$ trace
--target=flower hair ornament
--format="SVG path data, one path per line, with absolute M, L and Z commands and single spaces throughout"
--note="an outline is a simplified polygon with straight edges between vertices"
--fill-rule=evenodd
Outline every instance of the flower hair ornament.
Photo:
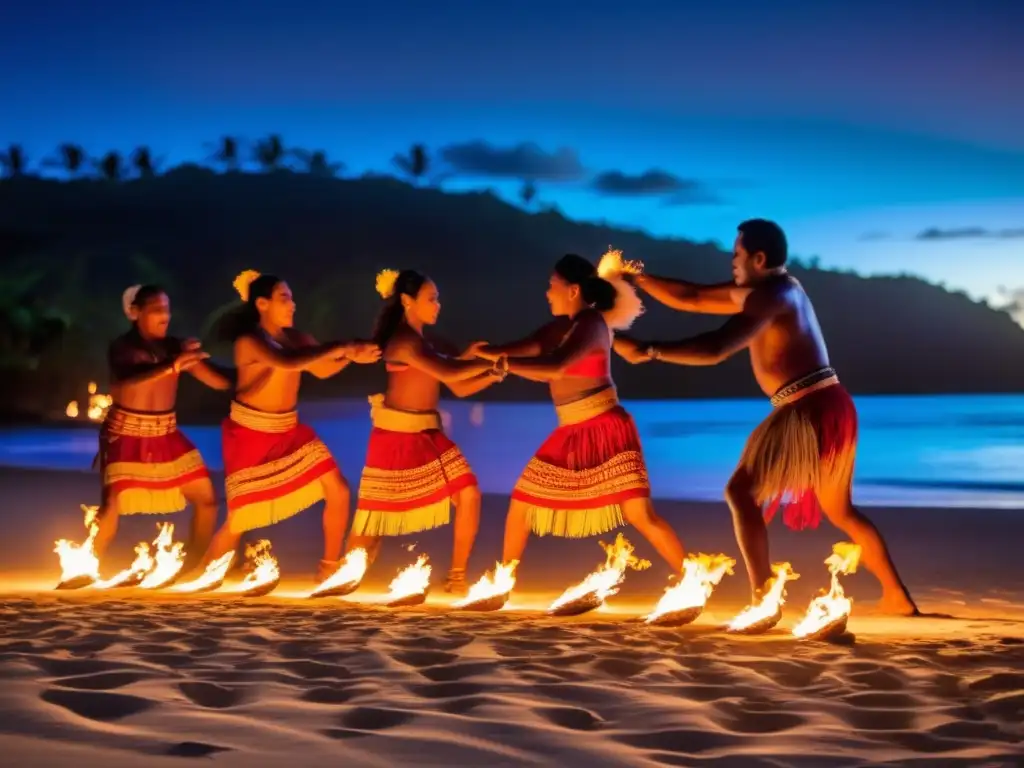
M 141 284 L 137 284 L 129 287 L 122 293 L 122 308 L 125 315 L 133 323 L 136 319 L 136 309 L 134 305 L 135 300 L 138 293 L 141 288 Z
M 233 282 L 233 286 L 244 304 L 249 301 L 250 285 L 261 276 L 259 272 L 254 270 L 245 270 L 236 277 Z
M 399 272 L 392 269 L 386 269 L 381 271 L 376 275 L 375 284 L 376 291 L 385 300 L 391 298 L 394 294 Z

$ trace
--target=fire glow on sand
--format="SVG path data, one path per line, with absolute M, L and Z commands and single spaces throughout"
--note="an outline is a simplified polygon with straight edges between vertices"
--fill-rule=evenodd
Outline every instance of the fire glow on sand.
M 757 634 L 768 631 L 778 623 L 782 615 L 782 606 L 785 602 L 785 586 L 788 581 L 796 580 L 800 576 L 792 570 L 791 564 L 783 562 L 772 565 L 773 576 L 759 603 L 746 608 L 732 620 L 728 626 L 728 631 L 745 634 Z
M 833 553 L 825 561 L 831 576 L 830 589 L 812 600 L 804 617 L 792 630 L 793 635 L 800 638 L 812 640 L 829 640 L 845 633 L 849 617 L 852 611 L 852 600 L 847 597 L 839 580 L 839 576 L 855 573 L 861 554 L 861 546 L 848 542 L 839 542 L 833 546 Z
M 712 555 L 700 554 L 691 554 L 685 559 L 683 575 L 678 583 L 667 588 L 652 612 L 644 619 L 647 624 L 658 626 L 679 626 L 690 623 L 701 615 L 714 589 L 727 574 L 732 575 L 736 560 L 723 554 Z
M 432 569 L 428 562 L 428 555 L 420 554 L 415 563 L 402 570 L 389 585 L 389 591 L 384 603 L 389 607 L 398 607 L 419 605 L 425 602 L 429 587 L 430 578 Z
M 464 598 L 454 603 L 452 607 L 463 610 L 480 611 L 493 611 L 501 609 L 507 602 L 515 584 L 515 570 L 518 564 L 518 560 L 514 560 L 507 564 L 496 563 L 494 570 L 485 574 L 479 581 L 472 585 Z
M 627 569 L 643 570 L 651 566 L 650 561 L 639 559 L 633 555 L 634 548 L 620 532 L 611 546 L 599 541 L 606 554 L 606 561 L 579 583 L 567 589 L 548 607 L 547 614 L 555 616 L 570 616 L 579 615 L 602 606 L 607 598 L 617 593 Z
M 208 564 L 203 573 L 191 581 L 178 584 L 172 587 L 172 591 L 189 594 L 194 594 L 216 590 L 223 584 L 235 556 L 235 551 L 231 550 Z
M 367 571 L 369 562 L 367 550 L 363 548 L 357 548 L 347 553 L 336 571 L 311 591 L 307 597 L 315 598 L 347 595 L 355 591 L 361 583 Z

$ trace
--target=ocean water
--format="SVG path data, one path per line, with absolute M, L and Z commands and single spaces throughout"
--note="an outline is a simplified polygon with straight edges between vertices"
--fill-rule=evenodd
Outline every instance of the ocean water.
M 868 506 L 901 506 L 1007 508 L 1024 507 L 1024 395 L 856 397 L 860 418 L 861 439 L 854 493 L 856 502 Z M 750 431 L 771 410 L 766 400 L 720 400 L 712 401 L 649 401 L 625 402 L 640 429 L 655 497 L 682 500 L 718 500 Z M 486 493 L 508 494 L 529 458 L 556 423 L 552 405 L 544 403 L 488 404 L 457 401 L 442 404 L 449 434 L 460 444 Z M 96 450 L 96 429 L 71 427 L 0 429 L 0 466 L 88 471 Z M 370 426 L 366 401 L 341 400 L 310 403 L 300 411 L 334 453 L 353 487 L 357 484 Z M 183 426 L 212 469 L 222 469 L 218 426 Z

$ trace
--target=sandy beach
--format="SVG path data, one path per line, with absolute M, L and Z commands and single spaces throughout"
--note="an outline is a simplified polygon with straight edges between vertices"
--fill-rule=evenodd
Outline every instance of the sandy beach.
M 387 545 L 361 590 L 347 599 L 304 600 L 320 550 L 319 513 L 315 509 L 267 531 L 286 578 L 268 598 L 52 591 L 58 575 L 54 539 L 83 537 L 79 503 L 96 503 L 97 477 L 87 474 L 2 470 L 0 637 L 0 740 L 13 765 L 164 765 L 198 757 L 217 765 L 344 765 L 841 766 L 895 764 L 1019 766 L 1024 745 L 1024 559 L 1020 555 L 1024 515 L 1016 511 L 871 509 L 926 617 L 899 620 L 873 614 L 878 591 L 871 577 L 860 572 L 843 580 L 855 603 L 848 636 L 838 643 L 800 642 L 789 633 L 814 594 L 829 583 L 824 561 L 841 535 L 827 526 L 798 535 L 773 524 L 773 558 L 791 562 L 801 578 L 790 586 L 786 617 L 777 629 L 762 637 L 727 636 L 720 627 L 744 606 L 743 570 L 725 579 L 696 623 L 678 630 L 652 629 L 640 621 L 667 585 L 668 570 L 628 528 L 625 533 L 654 567 L 627 575 L 621 591 L 602 609 L 572 620 L 541 615 L 552 598 L 604 560 L 596 541 L 533 540 L 526 554 L 516 595 L 504 611 L 492 614 L 455 613 L 440 588 L 448 563 L 450 532 L 446 528 Z M 663 503 L 658 506 L 693 551 L 737 553 L 725 504 Z M 435 590 L 423 607 L 390 610 L 377 605 L 395 573 L 422 551 L 432 555 Z M 478 578 L 499 556 L 505 497 L 487 497 L 470 579 Z M 128 564 L 135 542 L 153 538 L 156 518 L 126 518 L 104 573 Z M 170 518 L 187 527 L 187 514 Z

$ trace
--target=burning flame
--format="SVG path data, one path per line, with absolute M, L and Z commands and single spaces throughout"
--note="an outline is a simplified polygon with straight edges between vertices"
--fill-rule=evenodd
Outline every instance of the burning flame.
M 329 577 L 315 587 L 310 596 L 315 596 L 346 585 L 358 583 L 362 581 L 368 568 L 368 551 L 363 548 L 357 548 L 346 554 L 338 569 Z
M 82 544 L 76 544 L 68 540 L 63 539 L 56 541 L 54 551 L 59 557 L 61 572 L 60 583 L 70 582 L 75 579 L 84 579 L 99 580 L 99 561 L 94 550 L 94 542 L 99 530 L 97 519 L 99 506 L 80 505 L 84 515 L 84 524 L 89 533 L 86 539 Z
M 732 575 L 736 560 L 723 554 L 709 555 L 701 554 L 690 554 L 684 562 L 682 579 L 676 584 L 667 588 L 652 612 L 645 619 L 646 623 L 650 623 L 667 614 L 696 609 L 703 609 L 715 588 L 726 574 Z
M 610 248 L 601 258 L 597 268 L 597 272 L 600 277 L 606 279 L 624 274 L 638 275 L 643 273 L 644 266 L 642 262 L 638 261 L 623 260 L 622 251 Z
M 155 560 L 150 553 L 150 547 L 148 543 L 142 542 L 135 547 L 136 557 L 130 566 L 109 579 L 97 582 L 93 585 L 93 589 L 109 589 L 118 587 L 138 579 L 142 578 L 152 570 L 155 564 Z
M 750 628 L 757 624 L 771 619 L 779 613 L 784 602 L 785 588 L 786 582 L 799 579 L 799 574 L 795 573 L 789 563 L 777 563 L 772 566 L 774 577 L 769 580 L 769 586 L 758 604 L 749 606 L 734 618 L 727 627 L 731 631 L 742 631 Z
M 235 550 L 233 549 L 209 563 L 203 573 L 191 581 L 177 584 L 172 587 L 173 591 L 189 593 L 199 592 L 219 585 L 224 579 L 235 557 Z
M 390 603 L 404 598 L 427 593 L 432 569 L 428 562 L 428 555 L 420 554 L 415 563 L 402 570 L 394 579 L 389 586 L 389 591 L 385 602 Z
M 619 585 L 623 580 L 626 569 L 643 570 L 651 566 L 650 561 L 639 559 L 633 555 L 634 548 L 620 532 L 611 546 L 599 541 L 599 543 L 606 553 L 606 562 L 576 585 L 565 590 L 562 595 L 549 606 L 548 611 L 552 612 L 587 595 L 593 594 L 600 602 L 617 593 Z
M 519 561 L 514 560 L 507 564 L 497 563 L 494 570 L 485 574 L 479 581 L 472 585 L 463 599 L 453 603 L 453 607 L 459 608 L 496 597 L 507 595 L 511 592 L 515 584 L 515 578 L 514 573 Z
M 185 554 L 183 542 L 173 542 L 174 525 L 170 523 L 161 523 L 159 527 L 159 533 L 153 544 L 155 565 L 138 586 L 143 589 L 162 588 L 178 575 L 184 565 Z
M 280 580 L 281 573 L 277 560 L 271 553 L 271 542 L 267 540 L 261 540 L 256 543 L 246 547 L 246 558 L 252 561 L 254 567 L 248 572 L 241 583 L 232 592 L 248 592 L 257 588 L 273 584 Z
M 838 576 L 851 574 L 856 571 L 861 554 L 861 549 L 859 545 L 847 542 L 839 542 L 833 546 L 833 553 L 825 561 L 831 575 L 830 590 L 812 600 L 804 617 L 793 629 L 793 635 L 797 637 L 806 637 L 822 630 L 834 623 L 849 616 L 852 610 L 852 600 L 846 596 Z
M 93 421 L 101 421 L 105 418 L 107 411 L 113 403 L 113 398 L 108 394 L 100 393 L 96 392 L 98 388 L 96 382 L 89 382 L 88 387 L 89 398 L 86 413 L 87 417 Z M 66 407 L 65 414 L 70 418 L 78 418 L 80 414 L 80 407 L 77 400 L 71 400 Z

